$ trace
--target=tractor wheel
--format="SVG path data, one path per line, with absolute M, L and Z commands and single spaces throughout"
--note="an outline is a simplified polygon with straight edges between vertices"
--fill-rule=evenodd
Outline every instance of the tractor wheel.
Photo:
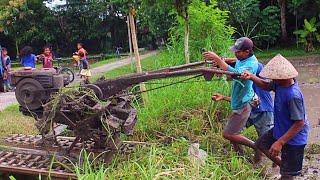
M 21 106 L 29 110 L 35 110 L 41 107 L 42 105 L 42 100 L 44 96 L 44 89 L 41 84 L 37 81 L 31 78 L 26 78 L 20 81 L 19 81 L 16 87 L 15 94 L 17 100 Z

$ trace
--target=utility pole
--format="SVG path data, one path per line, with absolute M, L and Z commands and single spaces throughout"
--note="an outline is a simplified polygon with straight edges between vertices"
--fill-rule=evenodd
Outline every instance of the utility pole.
M 136 65 L 137 73 L 142 73 L 142 69 L 141 64 L 139 52 L 137 38 L 135 24 L 134 18 L 135 14 L 135 9 L 131 7 L 129 10 L 129 18 L 131 34 L 133 48 L 135 56 Z M 147 95 L 144 93 L 142 93 L 142 99 L 144 104 L 147 104 Z M 145 92 L 146 90 L 145 84 L 143 83 L 141 83 L 140 86 L 140 90 L 141 92 Z

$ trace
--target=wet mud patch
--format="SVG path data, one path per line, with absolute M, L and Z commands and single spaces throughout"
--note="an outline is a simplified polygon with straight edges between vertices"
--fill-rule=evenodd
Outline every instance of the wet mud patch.
M 320 178 L 320 154 L 309 154 L 305 156 L 304 165 L 302 172 L 302 173 L 303 174 L 295 179 L 304 180 L 306 179 L 311 180 L 316 180 Z
M 305 104 L 307 112 L 307 117 L 309 121 L 310 127 L 308 145 L 305 151 L 305 155 L 302 173 L 303 174 L 295 179 L 304 180 L 306 179 L 311 180 L 320 179 L 320 145 L 318 144 L 320 141 L 320 94 L 318 93 L 320 89 L 320 56 L 314 56 L 316 57 L 311 57 L 295 62 L 294 64 L 298 71 L 299 75 L 297 79 L 304 96 L 305 100 Z

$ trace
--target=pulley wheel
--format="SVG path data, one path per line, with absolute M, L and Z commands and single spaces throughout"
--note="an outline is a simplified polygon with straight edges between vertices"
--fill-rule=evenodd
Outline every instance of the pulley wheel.
M 100 99 L 104 98 L 103 97 L 103 95 L 102 91 L 99 86 L 98 86 L 94 84 L 88 84 L 84 86 L 86 87 L 93 90 L 96 96 Z
M 34 110 L 40 108 L 42 105 L 42 100 L 44 96 L 44 89 L 41 84 L 37 81 L 31 78 L 26 78 L 17 83 L 15 94 L 17 100 L 21 106 L 25 108 L 30 110 Z

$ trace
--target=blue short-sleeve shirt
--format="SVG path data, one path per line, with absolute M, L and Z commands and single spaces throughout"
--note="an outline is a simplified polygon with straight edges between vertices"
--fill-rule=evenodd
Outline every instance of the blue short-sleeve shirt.
M 231 98 L 231 106 L 232 110 L 237 110 L 243 108 L 245 104 L 249 102 L 253 97 L 254 96 L 254 92 L 253 87 L 252 88 L 253 82 L 250 80 L 238 79 L 234 79 L 233 82 Z M 227 70 L 231 72 L 240 73 L 244 72 L 246 70 L 252 73 L 252 74 L 256 74 L 258 66 L 258 62 L 256 57 L 253 55 L 245 59 L 241 60 L 237 60 L 234 68 L 229 65 Z
M 26 56 L 25 56 L 21 58 L 21 63 L 23 66 L 24 67 L 30 67 L 35 68 L 36 58 L 37 57 L 33 54 L 31 54 Z
M 2 76 L 4 72 L 4 66 L 2 57 L 0 57 L 0 76 Z
M 295 83 L 289 87 L 282 87 L 278 85 L 274 82 L 272 82 L 272 88 L 275 92 L 274 113 L 274 124 L 273 135 L 275 139 L 278 139 L 285 134 L 294 123 L 298 120 L 304 120 L 304 126 L 302 130 L 294 137 L 287 142 L 287 144 L 294 145 L 303 145 L 307 144 L 308 137 L 309 125 L 304 104 L 304 98 L 302 93 L 299 87 L 297 82 L 295 80 Z

